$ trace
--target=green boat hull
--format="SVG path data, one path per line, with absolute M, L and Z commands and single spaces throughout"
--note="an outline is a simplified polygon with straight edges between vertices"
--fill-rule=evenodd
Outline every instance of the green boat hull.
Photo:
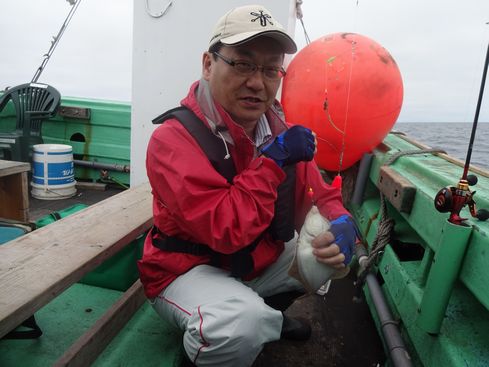
M 375 269 L 392 312 L 398 321 L 401 331 L 415 366 L 489 366 L 489 223 L 468 219 L 469 226 L 458 228 L 447 223 L 448 214 L 436 211 L 432 202 L 439 188 L 456 185 L 463 168 L 433 153 L 400 156 L 388 168 L 415 189 L 403 192 L 403 185 L 396 186 L 401 192 L 390 192 L 391 196 L 387 201 L 388 216 L 396 221 L 391 239 Z M 26 341 L 0 341 L 0 366 L 13 366 L 23 359 L 25 366 L 51 365 L 67 347 L 91 325 L 108 305 L 114 301 L 133 280 L 124 281 L 123 287 L 108 285 L 115 275 L 106 276 L 106 267 L 127 274 L 127 259 L 131 258 L 131 268 L 134 273 L 135 256 L 140 256 L 140 249 L 122 255 L 111 264 L 104 264 L 97 270 L 104 278 L 95 272 L 85 278 L 87 284 L 77 284 L 44 308 L 38 313 L 40 326 L 50 330 L 40 340 Z M 130 104 L 72 98 L 64 98 L 61 106 L 72 108 L 64 115 L 59 115 L 43 124 L 42 131 L 44 143 L 68 144 L 73 146 L 75 159 L 129 166 L 130 154 Z M 138 365 L 137 359 L 164 350 L 167 359 L 156 359 L 161 366 L 177 365 L 181 358 L 180 335 L 159 320 L 149 305 L 144 305 L 130 322 L 97 360 L 98 365 Z M 350 203 L 349 208 L 358 222 L 368 247 L 372 247 L 380 222 L 381 192 L 386 189 L 379 183 L 385 163 L 397 153 L 420 150 L 418 146 L 401 135 L 389 134 L 381 145 L 374 151 L 361 202 L 356 204 Z M 478 175 L 476 202 L 479 208 L 489 208 L 489 174 L 481 171 Z M 100 170 L 76 167 L 77 180 L 100 180 Z M 1 129 L 5 131 L 16 125 L 13 110 L 7 108 L 1 116 Z M 111 171 L 110 175 L 116 181 L 129 184 L 129 173 Z M 364 292 L 380 334 L 381 330 L 369 291 L 365 286 Z M 127 346 L 137 343 L 138 347 L 134 358 L 127 354 Z M 470 217 L 468 210 L 464 209 L 460 215 Z M 73 111 L 77 111 L 82 118 L 74 116 Z
M 65 144 L 73 146 L 74 160 L 82 160 L 90 162 L 112 164 L 123 166 L 130 166 L 130 140 L 131 118 L 131 107 L 130 103 L 86 99 L 70 97 L 62 98 L 61 105 L 57 115 L 53 118 L 43 122 L 42 129 L 42 137 L 45 144 Z M 0 116 L 0 132 L 12 131 L 15 127 L 15 112 L 13 107 L 10 103 L 4 110 Z M 77 180 L 97 181 L 101 179 L 101 174 L 100 169 L 84 167 L 75 164 L 75 176 Z M 111 182 L 121 183 L 125 185 L 129 184 L 129 173 L 110 170 L 107 176 L 102 179 Z
M 44 334 L 38 339 L 12 340 L 0 340 L 0 366 L 5 367 L 15 367 L 22 366 L 29 367 L 52 366 L 71 345 L 101 317 L 108 308 L 121 296 L 123 292 L 100 287 L 81 284 L 75 284 L 35 314 L 36 319 Z M 144 366 L 165 367 L 179 366 L 182 356 L 180 331 L 170 327 L 154 311 L 150 305 L 146 303 L 142 306 L 119 334 L 112 341 L 91 366 L 141 366 L 144 361 Z
M 489 224 L 471 219 L 467 221 L 468 227 L 456 226 L 448 223 L 448 214 L 436 211 L 433 198 L 441 187 L 456 185 L 462 173 L 462 168 L 436 155 L 428 153 L 402 156 L 388 166 L 415 187 L 415 195 L 411 198 L 412 206 L 408 212 L 402 212 L 387 199 L 388 216 L 395 220 L 395 226 L 389 243 L 376 267 L 378 277 L 391 310 L 397 320 L 415 366 L 489 366 L 489 270 Z M 372 246 L 379 227 L 381 205 L 379 183 L 381 167 L 390 157 L 399 152 L 419 149 L 408 140 L 399 135 L 390 134 L 379 149 L 375 150 L 361 204 L 351 204 L 350 208 L 359 223 L 368 245 Z M 489 208 L 489 178 L 482 171 L 478 176 L 477 193 L 474 197 L 479 208 Z M 365 294 L 380 333 L 381 329 L 369 291 L 365 286 Z M 465 208 L 460 215 L 471 217 Z M 398 194 L 408 196 L 407 190 Z
M 67 349 L 92 327 L 138 278 L 136 261 L 141 258 L 144 236 L 140 236 L 117 254 L 84 276 L 79 282 L 70 287 L 59 296 L 35 313 L 36 320 L 43 333 L 39 339 L 0 339 L 0 366 L 5 367 L 24 366 L 28 367 L 49 366 L 54 365 Z M 125 326 L 98 357 L 92 366 L 140 366 L 143 360 L 145 366 L 166 367 L 179 366 L 182 359 L 181 332 L 163 321 L 152 308 L 146 301 Z M 56 217 L 50 214 L 36 221 L 37 229 L 76 212 L 87 206 L 79 204 L 57 212 Z M 151 354 L 154 358 L 148 359 Z M 17 330 L 26 329 L 22 327 Z

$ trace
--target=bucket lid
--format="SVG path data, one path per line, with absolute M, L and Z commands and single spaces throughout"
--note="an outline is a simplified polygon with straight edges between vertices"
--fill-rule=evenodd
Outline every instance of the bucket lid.
M 35 144 L 37 145 L 33 145 L 33 150 L 39 152 L 70 152 L 72 151 L 72 147 L 71 145 L 61 144 Z

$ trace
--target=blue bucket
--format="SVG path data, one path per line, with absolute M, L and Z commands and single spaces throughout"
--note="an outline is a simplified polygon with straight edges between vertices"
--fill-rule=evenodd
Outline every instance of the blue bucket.
M 74 167 L 72 149 L 71 145 L 51 144 L 39 144 L 33 146 L 33 172 L 31 185 L 32 187 L 31 193 L 34 198 L 46 200 L 52 200 L 68 198 L 76 194 L 76 182 L 74 176 Z
M 0 223 L 0 245 L 1 245 L 16 238 L 21 236 L 27 233 L 26 229 L 21 226 Z

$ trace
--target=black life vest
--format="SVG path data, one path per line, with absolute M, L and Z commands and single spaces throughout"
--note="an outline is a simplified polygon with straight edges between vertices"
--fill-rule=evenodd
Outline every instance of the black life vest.
M 231 184 L 237 173 L 232 159 L 228 156 L 222 140 L 215 135 L 192 111 L 184 107 L 178 107 L 168 111 L 152 120 L 153 124 L 160 124 L 169 119 L 177 119 L 190 133 L 205 153 L 215 170 L 219 173 Z M 287 176 L 285 181 L 280 184 L 277 191 L 278 197 L 275 203 L 275 214 L 270 226 L 265 232 L 269 232 L 274 240 L 290 241 L 294 236 L 295 191 L 296 179 L 296 165 L 289 165 L 282 168 Z M 198 255 L 211 255 L 211 265 L 219 266 L 222 254 L 215 251 L 205 244 L 196 243 L 173 236 L 167 236 L 154 226 L 152 230 L 153 234 L 153 245 L 161 250 Z M 252 272 L 254 266 L 251 254 L 265 234 L 261 233 L 252 243 L 231 255 L 231 275 L 235 277 L 242 277 Z M 155 233 L 160 233 L 162 238 L 155 238 Z

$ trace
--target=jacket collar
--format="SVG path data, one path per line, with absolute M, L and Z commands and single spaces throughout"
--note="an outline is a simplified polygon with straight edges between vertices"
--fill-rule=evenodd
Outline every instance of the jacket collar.
M 209 128 L 215 133 L 220 132 L 229 144 L 235 145 L 235 142 L 242 142 L 246 140 L 252 144 L 251 140 L 247 136 L 243 128 L 233 120 L 223 107 L 214 101 L 210 92 L 207 81 L 202 80 L 194 82 L 191 86 L 188 94 L 181 102 L 182 105 L 192 110 L 202 121 L 206 122 Z M 274 103 L 271 107 L 265 114 L 269 124 L 272 135 L 274 137 L 286 129 L 287 126 L 284 120 L 284 114 L 279 102 L 276 99 Z

